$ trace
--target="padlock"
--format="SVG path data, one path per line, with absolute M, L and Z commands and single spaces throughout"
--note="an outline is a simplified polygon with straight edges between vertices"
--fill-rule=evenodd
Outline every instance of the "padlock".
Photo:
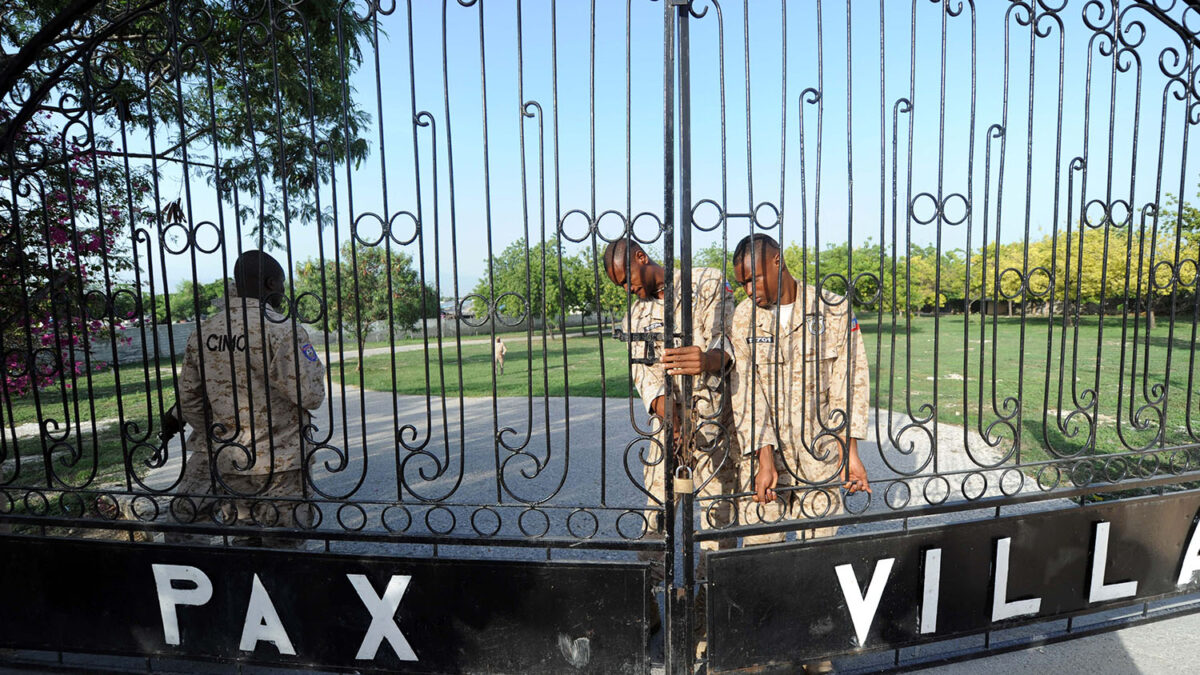
M 693 493 L 694 487 L 691 469 L 688 466 L 677 466 L 674 479 L 674 492 L 676 495 Z

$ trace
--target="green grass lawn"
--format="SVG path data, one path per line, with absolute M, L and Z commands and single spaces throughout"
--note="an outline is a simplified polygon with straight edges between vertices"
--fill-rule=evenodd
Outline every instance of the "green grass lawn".
M 963 316 L 919 317 L 893 324 L 890 316 L 859 315 L 870 361 L 873 405 L 922 418 L 937 410 L 937 421 L 991 431 L 1007 439 L 1020 433 L 1023 463 L 1044 458 L 1046 445 L 1062 456 L 1090 451 L 1111 452 L 1153 444 L 1161 429 L 1166 446 L 1188 444 L 1188 392 L 1192 341 L 1190 321 L 1176 321 L 1174 335 L 1165 316 L 1146 341 L 1143 326 L 1135 343 L 1132 320 L 1123 328 L 1120 317 L 1105 319 L 1102 336 L 1098 317 L 1085 317 L 1067 330 L 1064 350 L 1061 322 L 1051 327 L 1045 318 L 998 318 L 971 316 L 967 326 Z M 491 345 L 474 343 L 456 350 L 454 340 L 444 340 L 441 356 L 435 348 L 366 357 L 361 374 L 354 359 L 333 366 L 334 378 L 375 390 L 454 396 L 530 396 L 625 397 L 630 395 L 626 343 L 592 337 L 547 341 L 545 353 L 538 334 L 529 344 L 524 333 L 509 333 L 506 372 L 493 381 Z M 9 401 L 2 412 L 4 426 L 47 420 L 84 420 L 82 438 L 72 429 L 70 441 L 84 448 L 84 458 L 74 467 L 65 467 L 62 454 L 53 458 L 60 476 L 74 484 L 90 473 L 92 446 L 98 444 L 101 459 L 98 480 L 120 477 L 123 461 L 118 427 L 106 427 L 94 442 L 88 420 L 116 419 L 120 400 L 126 419 L 144 424 L 157 415 L 160 385 L 168 406 L 173 400 L 174 379 L 168 361 L 160 369 L 134 364 L 76 380 L 72 389 L 53 388 Z M 35 436 L 22 438 L 22 485 L 45 484 L 40 441 Z M 1096 436 L 1091 442 L 1084 413 L 1069 417 L 1078 408 L 1096 420 Z M 1014 411 L 1019 396 L 1021 423 L 997 422 Z M 0 479 L 11 479 L 11 466 L 0 472 Z M 1166 403 L 1157 400 L 1166 384 Z M 116 378 L 121 377 L 119 400 Z
M 1052 328 L 1047 318 L 1027 317 L 1023 330 L 1020 318 L 970 316 L 968 325 L 961 316 L 899 318 L 894 326 L 890 315 L 859 316 L 871 365 L 872 404 L 924 419 L 936 408 L 938 422 L 964 425 L 1009 439 L 1021 433 L 1022 462 L 1047 458 L 1042 448 L 1048 444 L 1061 455 L 1082 453 L 1093 446 L 1101 453 L 1152 444 L 1160 428 L 1167 446 L 1192 442 L 1187 433 L 1187 394 L 1192 324 L 1179 321 L 1172 336 L 1165 316 L 1146 342 L 1144 322 L 1135 343 L 1132 318 L 1123 337 L 1120 317 L 1105 319 L 1102 336 L 1098 317 L 1085 317 L 1066 331 L 1065 351 L 1061 319 Z M 528 347 L 524 339 L 510 338 L 505 375 L 495 378 L 495 394 L 502 396 L 542 395 L 561 396 L 569 390 L 572 396 L 628 396 L 626 345 L 607 338 L 603 342 L 605 369 L 600 368 L 600 342 L 593 338 L 568 340 L 565 370 L 561 342 L 551 341 L 544 360 L 540 337 Z M 437 351 L 396 353 L 395 376 L 390 355 L 365 358 L 362 379 L 365 388 L 409 394 L 425 394 L 427 386 L 440 395 L 490 396 L 493 392 L 491 348 L 487 345 L 467 345 L 459 352 L 447 341 L 440 366 Z M 1153 399 L 1156 385 L 1166 384 L 1168 354 L 1171 360 L 1166 405 Z M 346 362 L 346 383 L 359 384 L 354 360 Z M 1020 422 L 995 422 L 1015 411 L 1018 397 L 1022 414 Z M 1089 442 L 1088 415 L 1097 422 L 1095 438 Z M 1092 406 L 1088 389 L 1097 393 Z
M 540 336 L 535 337 L 531 346 L 523 336 L 508 338 L 505 373 L 496 378 L 496 393 L 500 396 L 563 396 L 568 390 L 572 396 L 599 397 L 627 397 L 630 391 L 626 344 L 607 338 L 603 339 L 604 365 L 601 369 L 601 342 L 597 337 L 548 340 L 544 353 Z M 467 396 L 492 396 L 492 348 L 490 344 L 464 345 L 459 352 L 452 341 L 445 341 L 440 368 L 436 343 L 427 350 L 370 356 L 363 360 L 362 385 L 369 389 L 407 394 L 424 395 L 428 389 L 439 395 L 456 396 L 460 390 Z M 356 359 L 345 361 L 345 383 L 360 385 Z M 393 357 L 396 363 L 393 377 Z
M 409 331 L 397 331 L 398 339 L 393 342 L 383 341 L 372 341 L 364 343 L 364 349 L 380 348 L 394 345 L 399 346 L 422 344 L 424 340 L 419 331 L 410 331 L 415 337 L 409 338 L 404 337 Z M 505 330 L 495 333 L 506 341 L 517 339 L 524 339 L 527 334 L 525 330 Z M 478 335 L 462 335 L 462 341 L 473 340 L 491 339 L 490 332 Z M 347 340 L 344 347 L 348 355 L 357 351 L 352 340 Z M 577 335 L 582 330 L 580 326 L 570 326 L 566 328 L 567 335 Z M 593 335 L 598 328 L 594 325 L 588 324 L 585 328 L 588 335 Z M 436 335 L 430 335 L 431 342 L 436 342 Z M 453 342 L 453 335 L 443 339 Z M 560 330 L 553 330 L 554 335 L 559 335 Z M 540 328 L 537 337 L 540 341 Z
M 1144 319 L 1135 342 L 1132 318 L 1123 326 L 1119 316 L 1105 319 L 1102 331 L 1098 317 L 1081 317 L 1078 326 L 1063 327 L 1060 319 L 1051 326 L 1047 318 L 1028 317 L 1023 328 L 1019 318 L 971 316 L 968 326 L 961 315 L 941 317 L 937 324 L 929 317 L 914 318 L 908 326 L 901 317 L 894 328 L 888 315 L 880 327 L 877 316 L 859 317 L 872 363 L 872 401 L 881 407 L 925 417 L 922 405 L 937 409 L 938 421 L 967 426 L 979 433 L 1016 410 L 1016 398 L 1020 399 L 1022 449 L 1032 449 L 1033 455 L 1022 455 L 1023 462 L 1046 458 L 1047 444 L 1060 456 L 1089 450 L 1088 416 L 1096 422 L 1094 446 L 1099 452 L 1116 452 L 1153 443 L 1160 430 L 1167 446 L 1194 443 L 1186 431 L 1192 330 L 1190 322 L 1177 322 L 1172 337 L 1169 321 L 1161 319 L 1147 342 Z M 1001 423 L 992 429 L 1010 440 L 1015 430 Z M 1165 402 L 1158 400 L 1157 386 L 1167 385 Z
M 20 439 L 15 459 L 11 453 L 0 466 L 0 485 L 15 485 L 31 487 L 49 487 L 56 489 L 89 488 L 123 485 L 125 476 L 123 446 L 119 426 L 114 423 L 95 430 L 84 424 L 82 436 L 71 435 L 60 444 L 48 443 L 45 449 L 49 451 L 49 460 L 53 475 L 47 473 L 47 463 L 40 440 L 35 436 Z M 143 461 L 151 455 L 148 450 L 137 454 L 134 463 L 134 471 L 143 476 L 148 470 Z
M 8 426 L 10 422 L 18 425 L 48 419 L 60 421 L 117 419 L 121 403 L 127 420 L 144 420 L 152 401 L 156 425 L 158 413 L 158 393 L 161 387 L 167 408 L 173 403 L 175 379 L 169 359 L 148 366 L 140 363 L 129 364 L 99 372 L 91 373 L 90 379 L 81 375 L 67 381 L 66 386 L 53 386 L 32 394 L 10 400 L 0 413 L 4 425 Z M 176 359 L 176 372 L 182 367 L 181 356 Z M 117 384 L 120 377 L 120 392 L 118 397 Z
M 158 429 L 158 393 L 161 385 L 166 407 L 174 402 L 174 378 L 169 360 L 148 368 L 139 363 L 92 373 L 90 379 L 79 375 L 68 387 L 56 386 L 8 401 L 0 413 L 5 432 L 7 453 L 0 464 L 0 486 L 51 487 L 55 489 L 124 484 L 124 447 L 118 420 L 120 407 L 124 407 L 125 421 L 135 421 L 143 433 L 152 415 L 154 431 Z M 42 421 L 53 420 L 59 426 L 49 425 L 48 429 L 55 438 L 63 438 L 63 442 L 43 441 L 36 430 L 23 431 L 14 446 L 11 439 L 11 427 Z M 132 467 L 139 476 L 149 471 L 144 462 L 151 452 L 143 448 L 136 451 Z M 47 455 L 53 471 L 47 471 Z M 156 436 L 151 436 L 150 443 L 157 442 Z M 118 397 L 117 378 L 121 379 Z

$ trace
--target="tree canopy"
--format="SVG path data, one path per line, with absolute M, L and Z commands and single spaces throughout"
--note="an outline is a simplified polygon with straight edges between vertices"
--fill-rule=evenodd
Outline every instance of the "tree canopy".
M 572 253 L 565 252 L 557 239 L 537 243 L 530 247 L 522 237 L 513 242 L 487 262 L 487 270 L 472 291 L 472 306 L 477 318 L 488 315 L 490 307 L 495 307 L 495 313 L 503 317 L 514 318 L 527 316 L 544 320 L 547 325 L 558 327 L 566 314 L 602 312 L 612 315 L 623 311 L 626 299 L 624 290 L 611 283 L 603 269 L 599 251 L 594 255 L 590 246 Z
M 407 329 L 421 319 L 438 317 L 439 313 L 439 299 L 434 289 L 422 283 L 409 253 L 378 246 L 357 246 L 348 241 L 341 247 L 337 260 L 306 260 L 297 264 L 294 283 L 300 319 L 307 321 L 322 314 L 317 324 L 327 332 L 344 331 L 354 337 L 361 348 L 373 324 L 385 321 L 402 330 Z M 325 305 L 323 314 L 319 310 L 319 304 Z
M 316 191 L 338 162 L 360 162 L 369 150 L 363 132 L 369 120 L 346 84 L 362 61 L 361 43 L 373 39 L 372 22 L 354 17 L 354 4 L 328 0 L 276 5 L 240 0 L 46 0 L 39 2 L 0 0 L 0 196 L 0 255 L 8 272 L 0 287 L 0 316 L 4 317 L 3 348 L 10 396 L 95 366 L 89 355 L 94 343 L 119 333 L 125 321 L 148 314 L 166 321 L 167 289 L 150 292 L 152 280 L 138 276 L 153 255 L 133 248 L 138 241 L 162 246 L 171 227 L 193 228 L 191 204 L 165 194 L 175 177 L 207 181 L 261 248 L 279 239 L 285 224 L 317 220 Z M 172 297 L 171 321 L 205 314 L 209 308 L 208 285 L 187 287 Z
M 40 47 L 45 67 L 31 67 L 22 72 L 16 89 L 45 95 L 37 110 L 77 119 L 85 113 L 89 135 L 108 135 L 122 129 L 138 128 L 161 142 L 144 152 L 135 147 L 117 148 L 125 154 L 164 163 L 182 163 L 217 187 L 222 199 L 232 202 L 239 192 L 237 216 L 268 241 L 280 237 L 285 219 L 304 221 L 316 218 L 313 188 L 328 177 L 335 161 L 362 161 L 369 147 L 362 135 L 370 117 L 353 99 L 347 81 L 363 60 L 359 41 L 371 39 L 370 23 L 355 18 L 353 3 L 319 0 L 273 7 L 244 1 L 196 0 L 132 3 L 119 0 L 99 1 L 88 15 L 48 37 L 39 32 L 79 5 L 65 0 L 34 2 L 0 0 L 4 21 L 0 34 L 3 64 L 12 61 L 22 46 Z M 35 166 L 73 159 L 50 152 L 34 161 Z M 63 69 L 49 67 L 60 63 L 77 65 Z

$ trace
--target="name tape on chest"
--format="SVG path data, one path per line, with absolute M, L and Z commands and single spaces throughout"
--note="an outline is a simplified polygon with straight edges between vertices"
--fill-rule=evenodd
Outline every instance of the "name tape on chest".
M 205 346 L 208 351 L 217 352 L 221 352 L 246 351 L 248 342 L 246 335 L 216 334 L 209 334 L 205 339 Z
M 747 337 L 746 340 L 747 344 L 760 343 L 774 343 L 774 336 L 758 336 L 756 337 Z

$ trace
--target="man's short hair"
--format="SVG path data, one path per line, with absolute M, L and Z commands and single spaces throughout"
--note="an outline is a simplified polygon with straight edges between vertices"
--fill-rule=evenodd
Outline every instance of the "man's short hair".
M 618 259 L 624 261 L 627 249 L 630 261 L 637 252 L 644 252 L 640 245 L 630 237 L 624 237 L 610 242 L 606 247 L 603 254 L 604 269 L 607 275 L 612 278 L 615 263 Z M 628 277 L 628 268 L 626 272 Z
M 277 279 L 281 281 L 285 279 L 285 273 L 281 264 L 270 255 L 260 250 L 247 250 L 240 255 L 234 264 L 234 278 L 237 289 L 238 295 L 244 297 L 263 297 L 266 293 L 266 282 L 271 279 Z
M 741 265 L 743 258 L 750 254 L 751 246 L 754 246 L 753 259 L 756 262 L 762 261 L 767 254 L 781 251 L 779 243 L 768 235 L 761 233 L 756 233 L 745 237 L 736 246 L 733 257 L 733 264 L 735 268 Z

